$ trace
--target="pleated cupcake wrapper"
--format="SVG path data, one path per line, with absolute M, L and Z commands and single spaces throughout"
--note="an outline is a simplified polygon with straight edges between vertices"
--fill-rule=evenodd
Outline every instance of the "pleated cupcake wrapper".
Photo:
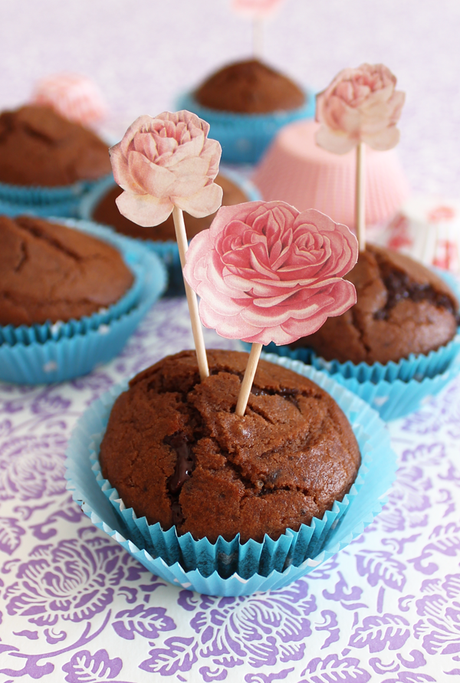
M 242 164 L 246 163 L 251 164 L 258 162 L 280 129 L 288 124 L 301 119 L 312 118 L 315 113 L 315 98 L 312 92 L 305 91 L 306 103 L 301 107 L 292 110 L 261 114 L 244 114 L 214 110 L 204 107 L 195 100 L 193 93 L 187 93 L 180 96 L 177 102 L 177 109 L 186 109 L 193 112 L 210 124 L 210 137 L 219 141 L 222 146 L 222 160 L 227 163 Z
M 178 248 L 175 240 L 164 241 L 142 240 L 142 244 L 160 258 L 167 268 L 169 279 L 167 295 L 178 295 L 184 293 L 183 277 Z M 84 197 L 79 206 L 79 214 L 82 219 L 92 220 L 94 211 L 103 196 L 115 185 L 113 177 L 108 177 Z M 233 170 L 221 167 L 222 174 L 240 188 L 248 198 L 248 201 L 255 201 L 261 198 L 259 191 L 252 182 Z M 114 234 L 119 234 L 112 228 L 108 226 Z
M 433 377 L 426 377 L 421 380 L 413 379 L 406 382 L 397 379 L 391 382 L 383 380 L 376 384 L 372 382 L 360 382 L 355 378 L 345 378 L 339 373 L 332 375 L 334 379 L 343 386 L 357 395 L 371 405 L 380 415 L 383 420 L 388 421 L 401 418 L 420 409 L 424 404 L 435 396 L 460 373 L 460 357 L 457 356 L 447 370 Z
M 419 382 L 425 378 L 433 378 L 447 370 L 450 366 L 460 350 L 460 336 L 458 335 L 448 344 L 426 355 L 419 355 L 411 354 L 407 359 L 403 359 L 398 362 L 390 362 L 386 364 L 377 363 L 371 364 L 363 363 L 355 364 L 350 361 L 341 364 L 337 360 L 327 361 L 319 356 L 311 349 L 306 348 L 290 349 L 286 347 L 279 347 L 279 350 L 270 345 L 266 348 L 267 352 L 279 353 L 312 365 L 318 370 L 326 372 L 331 375 L 340 375 L 346 379 L 354 379 L 360 383 L 367 383 L 378 384 L 384 381 L 388 383 L 397 381 L 408 382 L 412 380 Z
M 267 360 L 284 366 L 312 379 L 332 395 L 349 417 L 361 448 L 362 464 L 356 481 L 349 493 L 319 520 L 315 518 L 310 526 L 303 525 L 298 532 L 287 530 L 276 542 L 267 537 L 261 544 L 251 540 L 242 545 L 237 538 L 228 542 L 220 538 L 214 545 L 206 539 L 195 541 L 190 534 L 178 537 L 174 527 L 164 533 L 158 524 L 149 526 L 144 518 L 138 519 L 132 510 L 125 509 L 116 492 L 102 476 L 97 459 L 97 452 L 113 402 L 126 386 L 115 387 L 92 405 L 80 419 L 70 440 L 67 452 L 67 469 L 68 489 L 94 523 L 116 540 L 148 569 L 171 583 L 205 593 L 219 595 L 244 595 L 259 591 L 279 588 L 308 573 L 358 536 L 379 512 L 384 502 L 384 496 L 393 481 L 396 469 L 396 461 L 385 426 L 374 410 L 323 373 L 296 361 L 263 354 Z
M 256 169 L 253 178 L 266 200 L 282 200 L 293 205 L 300 211 L 311 208 L 320 210 L 337 222 L 343 223 L 352 229 L 355 225 L 355 164 L 354 155 L 348 163 L 348 157 L 324 152 L 325 158 L 320 160 L 312 158 L 309 151 L 316 128 L 307 126 L 303 130 L 299 130 L 298 148 L 293 151 L 294 143 L 285 148 L 282 136 L 288 134 L 288 129 L 280 134 L 280 139 L 275 140 Z M 373 225 L 389 218 L 399 209 L 409 193 L 409 185 L 396 155 L 393 151 L 383 153 L 371 151 L 366 160 L 366 196 L 365 217 L 367 225 Z M 307 143 L 307 148 L 301 148 Z
M 88 317 L 92 324 L 79 324 L 83 321 L 30 328 L 17 328 L 12 337 L 8 337 L 9 330 L 5 327 L 2 331 L 7 340 L 0 344 L 0 380 L 24 384 L 39 384 L 65 381 L 86 374 L 99 365 L 106 363 L 119 353 L 141 320 L 165 289 L 167 282 L 167 276 L 164 266 L 158 257 L 145 249 L 133 240 L 112 234 L 108 229 L 87 221 L 65 221 L 65 224 L 88 232 L 117 246 L 130 266 L 136 272 L 136 283 L 124 304 L 114 311 Z
M 456 339 L 443 349 L 421 357 L 414 356 L 413 367 L 410 358 L 403 363 L 390 363 L 386 366 L 378 363 L 371 365 L 363 363 L 356 365 L 350 362 L 342 364 L 335 361 L 329 362 L 317 356 L 313 350 L 308 348 L 291 349 L 287 347 L 276 347 L 273 343 L 267 346 L 266 351 L 276 353 L 281 357 L 285 357 L 302 362 L 330 375 L 333 379 L 371 405 L 385 421 L 397 419 L 416 411 L 427 401 L 440 392 L 460 371 L 460 359 L 459 355 L 460 343 L 457 335 Z
M 9 215 L 16 215 L 22 212 L 26 213 L 31 211 L 35 214 L 43 216 L 48 215 L 77 217 L 80 201 L 87 193 L 106 181 L 107 176 L 93 181 L 80 181 L 70 185 L 54 187 L 22 186 L 4 183 L 0 183 L 0 206 L 3 212 Z

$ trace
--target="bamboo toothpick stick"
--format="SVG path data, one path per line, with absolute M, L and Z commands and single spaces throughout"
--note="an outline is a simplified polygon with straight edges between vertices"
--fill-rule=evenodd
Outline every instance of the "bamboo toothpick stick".
M 356 151 L 356 191 L 355 218 L 357 235 L 360 252 L 365 251 L 366 247 L 365 222 L 365 154 L 364 143 L 360 142 L 357 146 Z
M 253 55 L 254 59 L 262 59 L 263 51 L 263 23 L 262 19 L 254 17 L 252 27 L 253 51 Z
M 201 322 L 199 315 L 197 298 L 195 293 L 184 279 L 185 290 L 190 314 L 192 328 L 201 382 L 209 375 L 209 370 L 206 353 Z M 185 259 L 188 245 L 183 214 L 181 209 L 174 207 L 173 212 L 173 218 L 181 265 L 183 270 L 185 264 Z
M 257 367 L 262 349 L 262 344 L 257 343 L 253 343 L 251 349 L 248 361 L 239 394 L 235 413 L 240 417 L 244 416 Z

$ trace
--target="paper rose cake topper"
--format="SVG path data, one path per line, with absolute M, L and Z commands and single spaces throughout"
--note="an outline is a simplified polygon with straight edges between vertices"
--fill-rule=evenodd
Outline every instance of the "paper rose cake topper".
M 375 150 L 386 151 L 396 146 L 399 141 L 400 133 L 396 126 L 399 120 L 405 99 L 405 93 L 396 89 L 396 78 L 387 67 L 381 64 L 373 65 L 363 64 L 356 69 L 345 69 L 338 74 L 329 86 L 316 96 L 316 119 L 321 125 L 316 135 L 316 144 L 333 153 L 344 154 L 356 147 L 356 223 L 360 250 L 364 251 L 366 246 L 365 231 L 365 198 L 364 145 L 367 144 Z
M 222 188 L 213 182 L 218 172 L 221 153 L 219 142 L 207 138 L 209 124 L 190 112 L 184 110 L 175 113 L 164 112 L 155 117 L 145 115 L 140 117 L 129 127 L 120 143 L 109 149 L 115 181 L 124 191 L 117 199 L 118 208 L 124 216 L 141 226 L 156 226 L 166 220 L 176 207 L 195 217 L 203 217 L 214 213 L 222 202 Z
M 356 238 L 346 226 L 334 222 L 319 211 L 311 209 L 302 212 L 281 201 L 259 201 L 220 208 L 210 228 L 199 233 L 192 240 L 187 254 L 184 277 L 200 298 L 200 315 L 204 325 L 215 329 L 222 337 L 242 339 L 253 344 L 250 361 L 252 375 L 245 384 L 249 392 L 262 346 L 272 341 L 278 344 L 289 344 L 316 331 L 331 316 L 341 315 L 356 302 L 356 292 L 352 283 L 342 278 L 357 262 L 358 250 Z M 247 401 L 247 395 L 237 406 L 237 414 L 243 415 Z
M 217 141 L 207 138 L 210 125 L 191 112 L 184 110 L 175 113 L 164 112 L 155 117 L 141 116 L 130 126 L 120 143 L 110 149 L 110 156 L 115 180 L 124 191 L 116 200 L 120 212 L 131 221 L 143 227 L 156 226 L 166 220 L 172 212 L 181 263 L 183 268 L 188 245 L 183 214 L 184 210 L 195 217 L 205 217 L 215 212 L 221 205 L 223 192 L 221 187 L 213 182 L 218 172 L 222 146 Z M 209 373 L 196 296 L 186 282 L 186 291 L 201 380 L 207 377 Z
M 397 79 L 386 66 L 364 64 L 356 69 L 345 69 L 338 74 L 327 88 L 316 96 L 316 120 L 322 124 L 316 136 L 317 144 L 327 150 L 339 154 L 344 154 L 363 142 L 377 150 L 389 150 L 398 144 L 400 135 L 396 125 L 399 120 L 405 99 L 405 92 L 395 90 Z
M 48 76 L 42 79 L 36 84 L 32 97 L 32 102 L 38 104 L 49 106 L 69 120 L 85 126 L 91 126 L 100 122 L 107 116 L 107 106 L 99 88 L 92 80 L 83 75 L 72 73 L 61 73 Z

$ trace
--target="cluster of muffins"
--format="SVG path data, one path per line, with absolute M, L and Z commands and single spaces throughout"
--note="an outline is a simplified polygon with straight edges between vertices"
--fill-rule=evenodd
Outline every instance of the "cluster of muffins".
M 208 350 L 210 376 L 201 381 L 195 351 L 168 356 L 96 402 L 82 417 L 68 448 L 68 486 L 90 518 L 155 573 L 176 584 L 211 594 L 238 595 L 281 587 L 312 570 L 359 534 L 378 512 L 397 465 L 383 423 L 368 404 L 373 404 L 387 418 L 408 409 L 406 386 L 417 400 L 440 378 L 446 383 L 457 349 L 458 300 L 442 280 L 403 257 L 369 245 L 348 277 L 358 290 L 358 304 L 342 316 L 331 319 L 315 334 L 259 363 L 244 417 L 236 416 L 235 409 L 248 354 Z M 106 145 L 87 130 L 65 120 L 46 107 L 31 106 L 0 115 L 0 200 L 10 203 L 12 215 L 22 202 L 37 213 L 80 212 L 112 229 L 86 222 L 50 222 L 35 216 L 0 217 L 6 248 L 0 255 L 0 368 L 13 369 L 12 381 L 62 381 L 86 372 L 118 353 L 133 328 L 165 287 L 164 269 L 155 252 L 170 266 L 170 275 L 182 281 L 172 219 L 155 228 L 141 228 L 119 214 Z M 211 123 L 211 135 L 220 140 L 226 162 L 257 162 L 281 127 L 313 114 L 313 99 L 293 82 L 255 59 L 223 68 L 180 102 Z M 256 198 L 243 183 L 223 173 L 217 180 L 224 190 L 224 206 Z M 185 217 L 189 238 L 210 225 L 212 218 Z M 381 389 L 389 384 L 393 393 L 382 398 Z M 307 360 L 326 374 L 294 359 Z M 342 387 L 347 384 L 368 403 Z M 371 396 L 368 385 L 378 389 Z
M 107 144 L 89 129 L 62 116 L 49 106 L 33 104 L 0 113 L 0 228 L 2 239 L 0 278 L 0 380 L 30 384 L 62 381 L 85 374 L 118 354 L 132 332 L 166 285 L 166 275 L 163 265 L 154 254 L 144 254 L 139 247 L 101 227 L 88 222 L 68 219 L 78 214 L 81 201 L 87 193 L 112 176 Z M 58 220 L 46 220 L 46 216 L 59 216 Z
M 370 404 L 388 419 L 404 414 L 450 379 L 457 350 L 458 300 L 444 281 L 411 260 L 369 245 L 348 277 L 356 286 L 359 301 L 350 311 L 329 321 L 315 334 L 260 361 L 244 417 L 236 416 L 235 407 L 248 359 L 247 354 L 224 351 L 207 351 L 211 375 L 201 380 L 195 352 L 185 351 L 165 358 L 100 399 L 82 416 L 68 449 L 69 489 L 91 519 L 152 571 L 175 584 L 212 594 L 239 595 L 281 587 L 310 571 L 358 535 L 379 511 L 397 466 L 384 425 Z M 180 103 L 211 123 L 211 135 L 222 142 L 224 160 L 241 163 L 258 161 L 280 126 L 307 116 L 312 102 L 294 83 L 256 60 L 225 66 Z M 114 204 L 119 190 L 107 182 L 87 203 L 87 215 L 147 244 L 174 244 L 172 220 L 152 229 L 141 228 L 118 215 Z M 226 204 L 243 201 L 238 189 L 221 176 Z M 212 218 L 197 221 L 187 216 L 188 237 L 209 225 Z

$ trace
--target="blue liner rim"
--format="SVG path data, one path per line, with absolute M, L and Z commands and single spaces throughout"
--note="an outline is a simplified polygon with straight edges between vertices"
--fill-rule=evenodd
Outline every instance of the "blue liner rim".
M 49 205 L 51 210 L 53 205 L 63 202 L 73 201 L 78 201 L 84 194 L 97 186 L 111 176 L 111 174 L 95 180 L 84 180 L 78 181 L 69 185 L 49 187 L 36 185 L 26 186 L 11 184 L 0 182 L 0 199 L 13 205 L 23 206 L 24 209 L 38 205 L 38 206 Z
M 177 101 L 177 105 L 179 109 L 186 109 L 192 111 L 200 117 L 211 124 L 218 123 L 224 125 L 234 126 L 239 124 L 243 125 L 259 127 L 263 122 L 272 122 L 278 125 L 283 125 L 294 120 L 306 118 L 314 116 L 316 106 L 314 93 L 310 90 L 304 88 L 305 103 L 300 107 L 287 110 L 280 110 L 272 112 L 251 114 L 223 111 L 209 108 L 198 103 L 194 96 L 194 91 L 189 91 L 178 96 Z

